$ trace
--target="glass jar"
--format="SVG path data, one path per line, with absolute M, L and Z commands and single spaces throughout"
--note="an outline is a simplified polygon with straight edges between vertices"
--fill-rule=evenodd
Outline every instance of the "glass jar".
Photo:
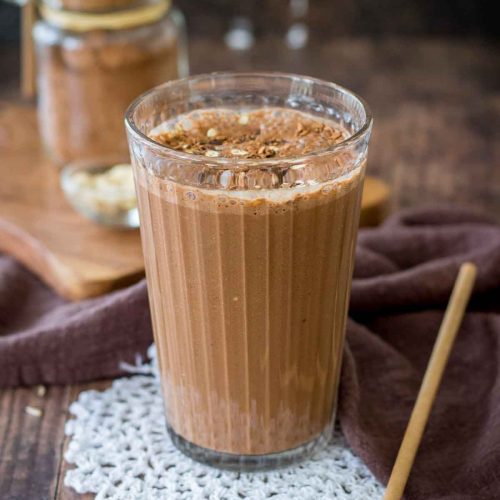
M 40 19 L 35 25 L 33 34 L 37 53 L 38 77 L 38 106 L 40 133 L 49 156 L 58 166 L 71 161 L 121 154 L 129 157 L 123 122 L 124 111 L 134 98 L 149 88 L 188 73 L 186 42 L 183 17 L 178 10 L 170 8 L 170 0 L 42 0 L 40 7 Z

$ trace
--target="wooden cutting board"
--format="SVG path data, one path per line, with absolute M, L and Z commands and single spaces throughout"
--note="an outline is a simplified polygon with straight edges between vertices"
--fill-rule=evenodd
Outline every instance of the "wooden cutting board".
M 60 187 L 57 169 L 45 159 L 38 136 L 35 110 L 32 105 L 5 105 L 0 108 L 0 251 L 11 254 L 23 263 L 63 296 L 73 301 L 101 294 L 138 280 L 145 273 L 138 230 L 122 231 L 106 229 L 87 220 L 75 212 L 65 199 Z
M 63 296 L 71 300 L 77 300 L 102 294 L 134 282 L 144 276 L 144 266 L 138 230 L 126 231 L 107 229 L 87 220 L 75 212 L 65 199 L 60 187 L 57 169 L 45 158 L 39 141 L 35 111 L 32 105 L 9 105 L 0 103 L 0 251 L 13 255 Z M 380 222 L 387 213 L 389 192 L 385 184 L 368 176 L 363 197 L 361 225 L 374 225 Z

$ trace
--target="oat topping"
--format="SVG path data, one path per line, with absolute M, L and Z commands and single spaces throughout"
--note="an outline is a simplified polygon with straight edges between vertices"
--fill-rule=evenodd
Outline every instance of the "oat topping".
M 156 141 L 178 151 L 215 158 L 216 157 L 247 159 L 282 158 L 301 155 L 325 149 L 345 139 L 345 132 L 333 125 L 298 111 L 280 108 L 263 108 L 252 111 L 239 112 L 225 109 L 196 111 L 180 116 L 175 122 L 167 123 L 150 133 L 150 137 Z

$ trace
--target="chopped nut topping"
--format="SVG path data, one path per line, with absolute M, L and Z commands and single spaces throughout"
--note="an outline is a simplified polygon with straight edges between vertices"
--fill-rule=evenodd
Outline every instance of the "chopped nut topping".
M 344 131 L 334 125 L 298 111 L 280 108 L 261 108 L 244 114 L 227 109 L 211 109 L 193 112 L 179 116 L 177 120 L 159 128 L 158 132 L 152 131 L 149 136 L 156 141 L 178 151 L 211 157 L 215 157 L 255 159 L 292 157 L 326 149 L 343 140 L 345 136 Z

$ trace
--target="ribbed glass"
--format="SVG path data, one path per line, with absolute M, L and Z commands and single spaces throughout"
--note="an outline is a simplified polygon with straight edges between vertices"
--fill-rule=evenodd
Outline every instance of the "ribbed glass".
M 170 434 L 179 448 L 194 458 L 213 465 L 241 470 L 263 469 L 289 463 L 308 456 L 328 441 L 334 420 L 363 179 L 372 120 L 362 100 L 340 86 L 305 77 L 280 74 L 239 74 L 225 73 L 194 77 L 165 84 L 141 96 L 128 110 L 126 120 L 138 197 L 149 296 Z M 195 109 L 222 108 L 249 110 L 265 107 L 295 109 L 335 124 L 345 130 L 347 139 L 326 149 L 299 157 L 255 160 L 204 157 L 172 150 L 148 138 L 150 131 L 163 122 Z

